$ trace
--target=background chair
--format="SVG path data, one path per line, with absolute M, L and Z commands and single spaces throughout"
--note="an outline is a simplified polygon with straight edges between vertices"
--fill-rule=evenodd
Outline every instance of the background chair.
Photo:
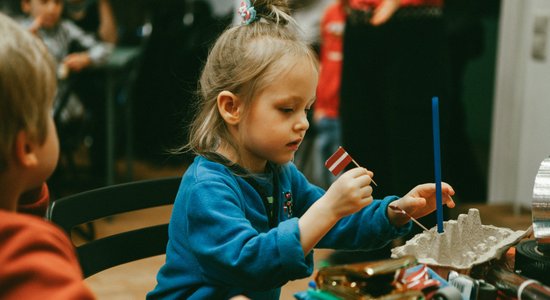
M 84 192 L 66 197 L 53 201 L 48 212 L 48 219 L 62 227 L 70 237 L 73 227 L 102 218 L 133 211 L 173 204 L 182 177 L 165 178 L 145 180 L 109 186 Z M 166 221 L 166 223 L 128 231 L 97 239 L 76 247 L 77 254 L 85 277 L 88 277 L 106 269 L 129 262 L 165 253 L 168 236 L 168 225 Z

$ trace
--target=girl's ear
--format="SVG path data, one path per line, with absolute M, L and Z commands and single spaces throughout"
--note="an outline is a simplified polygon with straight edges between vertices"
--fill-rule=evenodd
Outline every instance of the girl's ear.
M 15 143 L 15 155 L 16 163 L 22 166 L 27 167 L 35 167 L 38 163 L 38 157 L 36 151 L 37 147 L 37 143 L 29 136 L 29 133 L 21 129 L 16 136 Z
M 231 92 L 227 91 L 223 91 L 218 94 L 217 99 L 218 110 L 220 114 L 227 124 L 233 125 L 238 124 L 241 119 L 241 114 L 243 110 L 242 103 L 239 99 L 240 98 Z

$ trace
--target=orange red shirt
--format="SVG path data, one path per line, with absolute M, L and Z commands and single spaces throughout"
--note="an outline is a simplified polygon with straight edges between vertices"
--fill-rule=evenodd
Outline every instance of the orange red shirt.
M 78 299 L 86 300 L 95 298 L 91 291 L 84 283 L 81 270 L 72 244 L 64 232 L 53 224 L 42 219 L 49 200 L 49 193 L 46 185 L 43 185 L 35 202 L 25 199 L 18 210 L 36 214 L 36 216 L 13 212 L 0 210 L 0 299 Z

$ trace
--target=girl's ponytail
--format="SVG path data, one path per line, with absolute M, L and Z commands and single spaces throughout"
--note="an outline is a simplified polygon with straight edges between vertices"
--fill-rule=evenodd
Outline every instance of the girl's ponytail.
M 287 0 L 242 0 L 240 5 L 239 12 L 242 18 L 242 24 L 250 24 L 254 22 L 262 21 L 266 22 L 285 25 L 294 22 L 290 14 L 290 8 Z

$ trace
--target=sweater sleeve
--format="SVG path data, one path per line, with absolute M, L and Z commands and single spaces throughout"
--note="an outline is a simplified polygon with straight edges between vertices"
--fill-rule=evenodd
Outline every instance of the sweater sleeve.
M 356 213 L 341 219 L 321 241 L 317 246 L 321 248 L 327 248 L 357 250 L 367 250 L 380 248 L 384 246 L 394 239 L 409 233 L 412 227 L 412 222 L 410 221 L 405 225 L 401 227 L 396 227 L 390 223 L 387 214 L 387 208 L 390 203 L 398 199 L 398 196 L 388 196 L 381 200 L 375 199 L 372 203 Z
M 398 196 L 388 196 L 381 200 L 375 200 L 370 204 L 358 212 L 341 219 L 324 237 L 315 248 L 345 249 L 354 250 L 365 250 L 376 249 L 382 247 L 397 237 L 407 234 L 412 229 L 412 222 L 398 228 L 391 224 L 387 215 L 387 208 L 390 203 L 398 199 Z M 288 164 L 284 170 L 291 182 L 298 200 L 296 208 L 298 218 L 305 213 L 309 207 L 323 195 L 323 190 L 309 183 L 303 174 L 292 164 Z
M 82 273 L 71 244 L 62 231 L 50 224 L 35 217 L 9 214 L 0 225 L 0 243 L 1 247 L 0 258 L 0 299 L 94 299 L 93 295 L 82 279 Z
M 188 240 L 180 242 L 189 246 L 200 264 L 204 278 L 214 285 L 237 286 L 250 290 L 262 290 L 280 287 L 288 281 L 309 276 L 313 272 L 312 257 L 304 257 L 300 242 L 298 220 L 295 218 L 281 222 L 278 226 L 262 233 L 253 224 L 258 217 L 259 210 L 250 207 L 255 200 L 253 193 L 241 195 L 246 192 L 234 187 L 229 189 L 226 183 L 215 181 L 195 183 L 187 195 L 193 195 L 192 201 L 183 201 L 186 220 L 182 223 L 174 224 L 178 227 L 183 226 L 187 228 L 187 236 L 174 237 Z M 258 198 L 257 204 L 262 205 Z

